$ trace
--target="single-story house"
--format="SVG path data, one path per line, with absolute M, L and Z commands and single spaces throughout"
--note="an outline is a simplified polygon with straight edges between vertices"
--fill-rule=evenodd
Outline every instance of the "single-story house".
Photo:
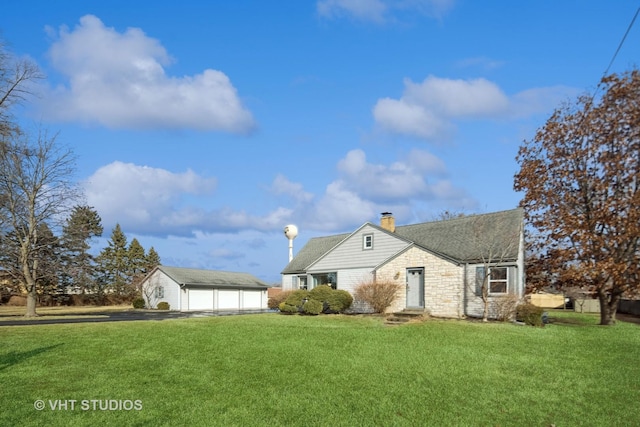
M 379 225 L 367 222 L 351 233 L 311 238 L 281 273 L 283 290 L 310 289 L 321 284 L 330 284 L 333 288 L 342 289 L 352 292 L 358 284 L 379 280 L 393 281 L 402 287 L 390 311 L 409 309 L 425 310 L 434 316 L 459 318 L 467 316 L 481 317 L 483 312 L 482 287 L 488 290 L 490 316 L 495 317 L 501 297 L 512 296 L 519 300 L 524 296 L 525 284 L 524 264 L 523 209 L 518 209 L 401 226 L 397 226 L 391 213 L 384 212 Z
M 267 308 L 267 290 L 269 286 L 264 282 L 250 274 L 246 273 L 207 270 L 164 266 L 160 265 L 153 269 L 142 282 L 143 297 L 147 307 L 155 308 L 159 302 L 165 301 L 169 303 L 171 310 L 186 311 L 234 310 L 254 310 Z

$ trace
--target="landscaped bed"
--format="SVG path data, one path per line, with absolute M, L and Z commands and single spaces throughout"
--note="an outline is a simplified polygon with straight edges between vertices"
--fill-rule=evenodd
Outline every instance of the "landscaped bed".
M 380 317 L 332 315 L 318 316 L 251 315 L 149 322 L 138 322 L 0 327 L 0 425 L 74 426 L 79 425 L 419 425 L 586 425 L 628 425 L 640 419 L 640 325 L 620 322 L 612 327 L 597 326 L 597 316 L 552 312 L 552 323 L 541 329 L 504 323 L 435 320 L 387 328 Z

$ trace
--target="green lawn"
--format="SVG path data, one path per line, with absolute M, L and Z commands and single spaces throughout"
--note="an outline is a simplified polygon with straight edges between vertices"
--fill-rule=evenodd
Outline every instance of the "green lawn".
M 597 327 L 597 317 L 567 313 L 553 313 L 555 323 L 540 329 L 507 324 L 436 320 L 396 327 L 384 327 L 380 318 L 348 316 L 301 317 L 272 314 L 140 322 L 0 327 L 0 426 L 106 426 L 313 425 L 504 426 L 628 426 L 640 421 L 640 326 L 621 322 L 612 327 Z M 108 405 L 131 407 L 136 399 L 142 410 L 108 409 Z M 67 400 L 67 410 L 50 409 L 59 400 Z M 43 399 L 46 409 L 37 411 L 33 403 Z

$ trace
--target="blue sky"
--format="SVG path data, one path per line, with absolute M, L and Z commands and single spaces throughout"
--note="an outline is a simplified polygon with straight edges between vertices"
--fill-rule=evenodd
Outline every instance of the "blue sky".
M 294 253 L 311 237 L 350 231 L 368 221 L 377 223 L 380 212 L 393 211 L 398 225 L 430 220 L 445 210 L 479 213 L 515 208 L 521 197 L 512 190 L 518 147 L 523 140 L 530 139 L 559 104 L 597 86 L 639 5 L 635 2 L 567 1 L 378 0 L 262 1 L 158 1 L 132 5 L 131 1 L 64 1 L 6 0 L 0 22 L 2 37 L 16 56 L 32 58 L 47 76 L 29 105 L 17 112 L 19 120 L 27 126 L 39 124 L 59 133 L 58 141 L 72 148 L 78 158 L 77 179 L 84 189 L 87 203 L 97 209 L 105 228 L 104 238 L 95 242 L 96 251 L 102 248 L 116 222 L 147 249 L 153 245 L 166 265 L 250 272 L 269 282 L 276 282 L 289 257 L 283 229 L 290 222 L 299 226 Z M 631 30 L 610 71 L 620 72 L 638 65 L 640 23 Z

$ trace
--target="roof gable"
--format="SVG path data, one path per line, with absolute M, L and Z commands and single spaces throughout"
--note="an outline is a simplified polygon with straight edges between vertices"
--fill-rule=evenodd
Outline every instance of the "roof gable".
M 353 268 L 374 267 L 383 260 L 388 258 L 412 243 L 401 236 L 390 232 L 376 225 L 369 223 L 365 223 L 355 231 L 342 240 L 336 245 L 307 267 L 308 270 L 317 270 L 340 268 Z M 370 234 L 373 238 L 372 243 L 371 249 L 363 249 L 363 237 Z
M 256 277 L 248 273 L 233 272 L 197 269 L 163 266 L 158 266 L 157 269 L 162 272 L 181 286 L 211 286 L 244 287 L 267 288 L 269 285 Z

